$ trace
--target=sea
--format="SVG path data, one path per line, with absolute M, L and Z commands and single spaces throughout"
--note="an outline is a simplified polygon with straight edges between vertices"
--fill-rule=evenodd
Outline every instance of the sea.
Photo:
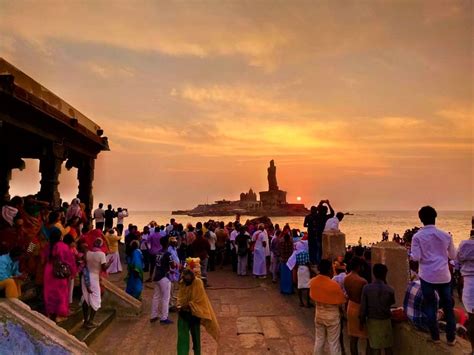
M 361 237 L 362 244 L 367 245 L 381 241 L 383 231 L 388 230 L 391 239 L 394 233 L 396 233 L 402 236 L 406 230 L 416 226 L 420 227 L 421 223 L 418 218 L 417 211 L 354 211 L 352 215 L 346 215 L 340 225 L 340 230 L 346 234 L 346 241 L 348 245 L 355 245 Z M 210 216 L 194 217 L 182 215 L 173 216 L 170 211 L 129 211 L 129 217 L 124 221 L 125 225 L 131 223 L 136 225 L 141 229 L 151 221 L 153 220 L 160 224 L 166 225 L 174 217 L 178 223 L 185 225 L 188 223 L 195 225 L 199 221 L 203 222 L 211 219 L 216 221 L 233 222 L 236 218 L 229 216 Z M 472 211 L 438 211 L 437 225 L 439 228 L 451 233 L 456 247 L 463 240 L 468 239 L 472 225 L 472 218 L 474 214 Z M 281 226 L 287 223 L 293 228 L 305 230 L 303 226 L 304 217 L 286 216 L 288 217 L 271 217 L 272 222 Z M 241 215 L 241 221 L 255 218 L 255 216 L 251 216 Z

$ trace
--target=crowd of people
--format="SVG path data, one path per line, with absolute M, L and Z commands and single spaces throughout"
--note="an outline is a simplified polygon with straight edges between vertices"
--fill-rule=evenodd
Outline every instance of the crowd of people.
M 76 197 L 69 204 L 65 202 L 57 209 L 50 208 L 49 203 L 30 196 L 22 198 L 17 196 L 1 207 L 0 228 L 0 290 L 3 290 L 7 298 L 22 298 L 22 285 L 33 286 L 28 288 L 29 296 L 23 295 L 24 300 L 35 296 L 41 305 L 39 310 L 56 322 L 60 322 L 72 314 L 70 307 L 74 300 L 74 292 L 80 293 L 84 319 L 84 328 L 95 328 L 94 317 L 101 306 L 101 290 L 100 279 L 108 274 L 121 271 L 121 266 L 118 245 L 120 237 L 114 235 L 128 213 L 120 208 L 117 214 L 109 207 L 113 213 L 94 213 L 94 218 L 89 218 L 85 205 Z M 113 220 L 118 217 L 117 227 L 113 228 Z M 96 219 L 96 228 L 91 228 L 93 219 Z M 107 226 L 111 228 L 103 235 L 103 228 Z
M 338 231 L 345 214 L 335 212 L 327 199 L 312 207 L 304 222 L 307 231 L 291 228 L 288 224 L 281 226 L 264 217 L 243 222 L 238 215 L 234 222 L 213 221 L 183 225 L 173 219 L 165 226 L 152 221 L 141 230 L 132 223 L 123 231 L 124 218 L 128 217 L 127 209 L 113 210 L 110 204 L 105 211 L 101 203 L 89 221 L 83 204 L 77 199 L 57 210 L 50 209 L 47 203 L 30 196 L 25 198 L 15 197 L 3 206 L 0 221 L 0 287 L 8 298 L 21 297 L 21 281 L 35 282 L 43 301 L 45 314 L 57 322 L 68 316 L 73 297 L 74 285 L 79 283 L 85 327 L 95 328 L 94 317 L 101 306 L 101 279 L 112 273 L 122 273 L 122 239 L 126 266 L 126 293 L 141 300 L 145 282 L 153 284 L 153 292 L 149 322 L 170 325 L 169 312 L 178 312 L 178 354 L 188 354 L 191 335 L 195 351 L 200 347 L 199 324 L 203 324 L 212 336 L 217 339 L 219 327 L 205 290 L 212 281 L 212 272 L 230 263 L 233 272 L 240 277 L 271 278 L 272 283 L 279 283 L 280 292 L 285 295 L 297 293 L 301 307 L 315 308 L 315 353 L 322 353 L 322 349 L 329 349 L 331 354 L 345 353 L 342 326 L 347 328 L 351 354 L 357 354 L 361 342 L 365 342 L 367 351 L 391 353 L 393 342 L 391 319 L 396 318 L 394 289 L 386 283 L 387 267 L 381 264 L 372 265 L 370 248 L 359 245 L 347 248 L 346 253 L 332 260 L 322 259 L 322 237 L 325 230 Z M 451 235 L 435 228 L 436 211 L 427 205 L 418 212 L 424 227 L 415 232 L 407 245 L 413 277 L 407 288 L 404 304 L 404 314 L 417 328 L 430 331 L 432 342 L 440 342 L 439 327 L 443 326 L 449 346 L 456 344 L 456 332 L 466 326 L 468 337 L 472 344 L 474 328 L 474 235 L 462 242 L 456 252 Z M 450 261 L 457 261 L 465 286 L 461 291 L 464 307 L 454 307 Z

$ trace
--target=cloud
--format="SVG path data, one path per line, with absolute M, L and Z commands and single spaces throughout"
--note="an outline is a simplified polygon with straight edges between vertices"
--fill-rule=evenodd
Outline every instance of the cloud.
M 131 78 L 135 76 L 135 72 L 134 69 L 127 67 L 120 67 L 109 64 L 105 64 L 89 61 L 83 64 L 85 68 L 94 74 L 104 79 L 117 78 Z

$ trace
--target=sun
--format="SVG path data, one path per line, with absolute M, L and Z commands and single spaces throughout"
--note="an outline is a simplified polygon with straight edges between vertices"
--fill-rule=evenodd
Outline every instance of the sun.
M 297 197 L 296 198 L 297 201 L 301 201 L 303 199 L 299 196 Z

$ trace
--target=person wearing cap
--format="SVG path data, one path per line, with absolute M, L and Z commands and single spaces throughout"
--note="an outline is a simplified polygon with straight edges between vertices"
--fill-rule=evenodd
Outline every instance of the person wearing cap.
M 118 273 L 122 272 L 122 267 L 120 259 L 119 248 L 118 244 L 121 238 L 120 236 L 116 235 L 114 229 L 111 229 L 106 232 L 105 237 L 108 246 L 109 252 L 106 257 L 107 259 L 107 263 L 110 265 L 107 271 L 110 274 Z

